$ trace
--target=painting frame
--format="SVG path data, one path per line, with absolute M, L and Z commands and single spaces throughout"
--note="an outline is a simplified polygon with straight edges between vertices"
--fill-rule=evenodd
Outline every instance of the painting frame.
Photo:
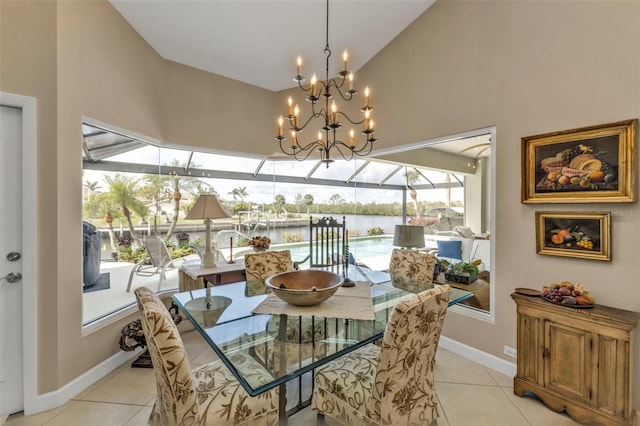
M 611 213 L 607 211 L 582 212 L 536 211 L 536 250 L 537 254 L 606 261 L 611 261 Z
M 636 148 L 637 118 L 613 123 L 530 136 L 521 138 L 522 178 L 521 203 L 612 203 L 633 202 L 637 201 L 637 153 Z

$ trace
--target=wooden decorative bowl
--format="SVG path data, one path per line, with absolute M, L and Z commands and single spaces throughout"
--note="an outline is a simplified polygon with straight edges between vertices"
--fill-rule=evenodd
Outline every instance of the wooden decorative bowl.
M 276 274 L 267 278 L 265 281 L 266 286 L 270 288 L 274 294 L 282 300 L 290 304 L 303 306 L 319 304 L 334 295 L 337 290 L 344 283 L 344 278 L 337 274 L 329 271 L 317 270 L 308 270 L 292 271 Z

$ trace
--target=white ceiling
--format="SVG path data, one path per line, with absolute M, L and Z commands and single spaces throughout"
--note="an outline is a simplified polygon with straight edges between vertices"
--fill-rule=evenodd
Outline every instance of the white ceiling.
M 163 58 L 271 90 L 278 91 L 294 86 L 295 60 L 299 54 L 303 59 L 302 75 L 309 79 L 313 73 L 324 79 L 326 65 L 323 51 L 326 43 L 326 1 L 320 0 L 110 0 L 114 7 Z M 330 5 L 329 42 L 332 53 L 330 68 L 331 78 L 341 69 L 341 53 L 347 48 L 350 55 L 350 70 L 355 72 L 374 56 L 436 0 L 331 0 Z

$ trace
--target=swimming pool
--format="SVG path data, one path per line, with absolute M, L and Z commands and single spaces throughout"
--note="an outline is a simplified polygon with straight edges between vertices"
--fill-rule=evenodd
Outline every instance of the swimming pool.
M 357 262 L 362 263 L 374 270 L 387 270 L 391 254 L 393 247 L 393 235 L 382 235 L 376 236 L 357 237 L 349 238 L 349 251 L 355 258 Z M 293 261 L 300 261 L 308 255 L 309 251 L 309 241 L 304 242 L 276 244 L 272 245 L 270 249 L 277 250 L 290 250 Z M 240 257 L 252 252 L 249 248 L 241 247 L 234 253 L 234 257 Z

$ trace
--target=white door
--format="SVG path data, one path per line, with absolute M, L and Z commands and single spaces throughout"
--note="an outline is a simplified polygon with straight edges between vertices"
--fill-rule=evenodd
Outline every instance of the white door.
M 21 178 L 22 150 L 22 109 L 1 105 L 0 110 L 0 278 L 0 340 L 0 416 L 22 411 L 24 403 L 23 394 L 22 289 L 22 233 L 21 200 L 22 186 Z

